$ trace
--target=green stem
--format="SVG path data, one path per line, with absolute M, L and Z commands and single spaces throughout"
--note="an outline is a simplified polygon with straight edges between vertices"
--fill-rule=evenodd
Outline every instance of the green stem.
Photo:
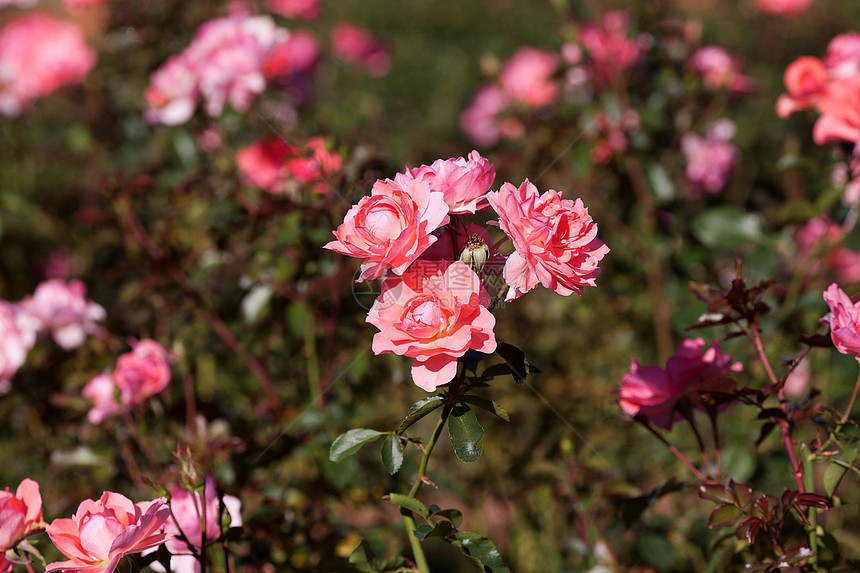
M 447 421 L 452 409 L 451 405 L 446 405 L 430 439 L 424 449 L 424 453 L 420 462 L 416 479 L 407 497 L 415 498 L 420 488 L 425 475 L 430 456 Z M 431 573 L 420 542 L 415 535 L 416 525 L 412 512 L 401 507 L 401 514 L 413 552 L 415 563 L 418 568 L 419 573 Z
M 818 548 L 817 519 L 818 509 L 810 506 L 807 511 L 807 517 L 809 522 L 808 533 L 809 548 L 813 553 L 808 563 L 813 566 L 814 570 L 817 570 L 817 556 Z M 814 491 L 814 477 L 811 454 L 804 445 L 801 449 L 803 469 L 804 471 L 803 480 L 807 491 Z

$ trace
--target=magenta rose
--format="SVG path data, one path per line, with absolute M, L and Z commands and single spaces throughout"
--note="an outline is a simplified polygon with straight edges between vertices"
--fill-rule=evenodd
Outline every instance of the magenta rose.
M 532 183 L 526 180 L 517 188 L 506 182 L 498 192 L 488 193 L 487 198 L 491 206 L 499 214 L 499 225 L 511 240 L 515 249 L 505 264 L 504 277 L 510 288 L 505 300 L 513 300 L 540 284 L 565 296 L 575 293 L 582 295 L 584 285 L 595 286 L 595 280 L 600 271 L 598 265 L 609 249 L 597 236 L 598 229 L 580 199 L 572 200 L 562 199 L 558 192 L 551 190 L 541 195 Z
M 422 179 L 428 183 L 432 189 L 443 193 L 450 214 L 475 213 L 478 209 L 487 208 L 486 195 L 492 185 L 496 175 L 494 165 L 476 151 L 472 150 L 467 159 L 462 157 L 434 161 L 432 165 L 423 165 L 414 169 L 407 169 L 405 173 L 398 173 L 395 180 L 403 184 L 413 179 Z
M 630 416 L 644 416 L 655 426 L 668 430 L 682 417 L 676 406 L 681 398 L 686 396 L 694 407 L 705 410 L 698 393 L 722 386 L 730 372 L 742 370 L 741 363 L 733 363 L 730 356 L 722 353 L 717 341 L 702 354 L 704 339 L 684 340 L 675 355 L 668 360 L 665 367 L 641 367 L 634 358 L 631 362 L 631 371 L 623 377 L 617 393 L 622 410 Z M 727 386 L 734 386 L 732 381 Z
M 831 314 L 829 321 L 832 341 L 840 353 L 853 355 L 860 362 L 860 322 L 860 303 L 853 303 L 844 291 L 838 287 L 836 283 L 832 283 L 823 294 L 823 298 L 830 308 Z
M 393 353 L 414 358 L 412 374 L 415 384 L 428 392 L 451 381 L 456 375 L 457 359 L 471 349 L 486 353 L 493 352 L 497 346 L 493 330 L 496 320 L 486 307 L 490 299 L 479 277 L 463 262 L 418 261 L 401 276 L 391 276 L 384 282 L 381 293 L 370 310 L 366 320 L 381 330 L 373 338 L 372 350 L 376 354 Z
M 379 180 L 374 184 L 371 196 L 363 198 L 347 212 L 344 221 L 334 233 L 337 239 L 328 243 L 324 247 L 346 255 L 364 258 L 358 282 L 379 277 L 389 270 L 401 275 L 436 239 L 431 233 L 449 222 L 448 207 L 441 192 L 433 191 L 427 181 L 417 180 L 400 182 L 389 180 Z

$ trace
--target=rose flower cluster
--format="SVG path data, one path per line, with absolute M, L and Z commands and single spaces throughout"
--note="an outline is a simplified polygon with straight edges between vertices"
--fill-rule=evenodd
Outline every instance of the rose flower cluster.
M 562 199 L 560 192 L 549 190 L 542 194 L 528 179 L 518 186 L 506 182 L 496 191 L 491 191 L 495 178 L 495 166 L 474 150 L 468 156 L 441 160 L 396 174 L 393 180 L 377 180 L 370 193 L 349 210 L 342 224 L 333 232 L 336 238 L 324 247 L 363 260 L 357 282 L 385 278 L 381 290 L 366 319 L 380 330 L 373 339 L 373 353 L 392 353 L 413 358 L 412 374 L 415 384 L 429 392 L 455 378 L 458 359 L 470 349 L 487 354 L 496 350 L 495 319 L 491 312 L 494 300 L 514 300 L 540 284 L 563 295 L 582 294 L 584 286 L 594 286 L 600 263 L 609 249 L 597 236 L 597 227 L 581 200 Z M 466 223 L 465 217 L 491 208 L 499 219 L 488 224 L 501 228 L 506 237 L 493 244 L 488 229 L 476 223 Z M 503 263 L 501 286 L 492 298 L 487 287 L 498 268 Z M 513 245 L 513 252 L 505 256 L 497 250 L 508 239 Z

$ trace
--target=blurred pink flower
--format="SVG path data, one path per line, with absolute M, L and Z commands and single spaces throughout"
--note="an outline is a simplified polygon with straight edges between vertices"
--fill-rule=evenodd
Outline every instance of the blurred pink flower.
M 116 368 L 113 375 L 114 382 L 120 391 L 120 401 L 127 407 L 140 406 L 145 400 L 163 390 L 170 381 L 171 372 L 166 350 L 156 341 L 147 339 L 134 343 L 132 352 L 123 354 L 118 358 Z
M 398 173 L 394 179 L 401 183 L 416 179 L 428 182 L 432 190 L 442 192 L 450 214 L 475 213 L 478 209 L 487 208 L 486 195 L 492 185 L 496 175 L 494 165 L 473 149 L 467 158 L 461 157 L 444 160 L 438 159 L 430 165 L 423 165 L 415 169 L 406 168 L 405 173 Z
M 402 183 L 390 180 L 379 180 L 374 184 L 371 196 L 363 198 L 347 212 L 344 221 L 334 233 L 338 240 L 327 243 L 324 247 L 345 255 L 364 258 L 361 268 L 361 274 L 356 282 L 381 277 L 388 269 L 400 275 L 437 239 L 431 233 L 449 222 L 448 207 L 441 192 L 433 191 L 428 183 L 422 180 L 407 181 Z
M 86 299 L 86 287 L 81 281 L 73 280 L 67 283 L 58 279 L 49 279 L 39 284 L 31 297 L 20 302 L 20 309 L 38 321 L 40 332 L 50 332 L 58 345 L 67 350 L 81 346 L 89 335 L 97 333 L 100 329 L 95 323 L 106 319 L 106 313 L 103 307 Z
M 613 156 L 626 150 L 628 145 L 628 134 L 638 132 L 640 121 L 638 113 L 632 109 L 625 109 L 619 117 L 612 117 L 606 112 L 599 110 L 594 113 L 594 129 L 593 133 L 597 136 L 594 148 L 590 151 L 590 157 L 595 164 L 606 164 Z
M 726 379 L 730 372 L 741 371 L 741 363 L 732 363 L 732 358 L 721 351 L 717 340 L 702 354 L 705 344 L 703 338 L 683 340 L 675 355 L 668 360 L 665 367 L 641 367 L 635 359 L 631 360 L 631 371 L 623 377 L 617 393 L 622 410 L 630 416 L 643 416 L 655 426 L 667 430 L 682 416 L 676 405 L 682 398 L 690 400 L 690 405 L 706 412 L 698 392 L 734 387 L 734 382 Z
M 559 96 L 559 85 L 551 79 L 558 67 L 559 56 L 529 46 L 525 46 L 518 49 L 503 66 L 499 76 L 501 88 L 513 101 L 520 102 L 533 107 L 539 107 L 547 105 L 557 100 Z
M 725 89 L 735 92 L 744 92 L 750 90 L 750 79 L 740 73 L 740 63 L 725 50 L 718 46 L 705 46 L 696 51 L 693 55 L 691 61 L 695 73 L 701 77 L 706 86 L 713 90 Z
M 319 0 L 266 0 L 266 7 L 268 11 L 278 14 L 287 18 L 299 18 L 309 20 L 313 20 L 319 16 Z
M 27 103 L 36 98 L 47 95 L 61 87 L 81 82 L 96 63 L 97 55 L 86 43 L 82 32 L 75 24 L 59 20 L 44 12 L 33 12 L 8 22 L 0 31 L 0 115 L 17 116 Z
M 35 329 L 27 323 L 28 317 L 21 315 L 16 306 L 0 299 L 0 396 L 8 392 L 8 383 L 17 371 L 24 363 L 28 354 L 35 342 Z
M 288 158 L 296 155 L 297 149 L 276 136 L 266 136 L 249 145 L 241 148 L 236 152 L 236 165 L 245 180 L 271 193 L 279 193 L 284 191 L 286 187 L 286 182 L 289 172 L 285 164 Z
M 860 75 L 860 33 L 856 32 L 850 32 L 843 34 L 837 35 L 829 42 L 824 60 L 824 64 L 830 77 L 834 79 L 843 79 Z
M 607 86 L 613 77 L 631 67 L 639 58 L 650 41 L 650 37 L 644 34 L 633 40 L 628 37 L 630 22 L 629 14 L 623 11 L 611 11 L 604 14 L 598 25 L 580 25 L 580 40 L 589 55 L 593 78 L 599 86 Z
M 291 31 L 286 40 L 275 44 L 262 63 L 264 77 L 299 103 L 306 101 L 310 97 L 312 74 L 313 70 L 319 58 L 319 47 L 316 35 L 308 30 Z
M 161 123 L 167 125 L 181 125 L 190 119 L 194 112 L 199 94 L 198 85 L 199 77 L 186 57 L 178 56 L 171 56 L 151 77 L 149 86 L 144 90 L 144 96 L 149 108 L 145 115 L 146 119 L 153 123 Z
M 785 380 L 784 385 L 785 393 L 787 397 L 793 400 L 799 400 L 805 398 L 809 393 L 811 378 L 811 368 L 808 361 L 804 360 L 799 363 L 788 375 Z
M 103 4 L 108 0 L 63 0 L 63 4 L 70 10 L 78 10 L 85 9 Z
M 87 416 L 89 422 L 95 425 L 100 424 L 104 419 L 119 414 L 121 410 L 116 400 L 115 393 L 116 386 L 112 374 L 102 374 L 97 376 L 88 382 L 82 390 L 82 395 L 86 398 L 90 399 L 94 403 Z
M 777 99 L 776 106 L 776 112 L 781 118 L 785 118 L 797 111 L 810 108 L 817 105 L 827 90 L 828 74 L 824 65 L 819 59 L 805 55 L 792 62 L 786 69 L 784 75 L 784 83 L 788 92 Z
M 843 290 L 833 283 L 823 292 L 823 298 L 830 308 L 831 314 L 829 320 L 822 318 L 822 322 L 829 324 L 831 331 L 831 338 L 836 348 L 840 353 L 853 355 L 860 362 L 860 303 L 853 303 Z
M 511 103 L 507 95 L 498 87 L 494 85 L 485 85 L 476 92 L 468 106 L 461 113 L 459 120 L 460 129 L 471 141 L 482 146 L 492 146 L 502 138 L 504 131 L 504 126 L 499 116 Z
M 584 285 L 595 286 L 595 280 L 600 272 L 598 265 L 609 249 L 597 236 L 598 229 L 580 199 L 573 200 L 563 199 L 557 191 L 550 190 L 541 195 L 533 184 L 526 179 L 518 189 L 509 183 L 504 183 L 498 192 L 489 192 L 486 199 L 499 216 L 499 225 L 513 243 L 515 250 L 508 258 L 504 270 L 504 277 L 509 287 L 506 300 L 514 300 L 539 284 L 565 296 L 575 293 L 582 295 Z
M 88 499 L 82 502 L 73 517 L 56 519 L 47 527 L 47 532 L 53 543 L 70 560 L 47 565 L 46 573 L 59 571 L 89 573 L 113 573 L 122 557 L 164 543 L 172 535 L 160 532 L 171 514 L 164 498 L 133 504 L 129 499 L 118 493 L 104 492 L 98 501 Z
M 381 77 L 387 74 L 391 68 L 391 56 L 385 44 L 368 30 L 347 22 L 342 21 L 335 24 L 331 30 L 330 40 L 335 56 L 347 64 L 360 66 L 372 76 Z
M 457 359 L 471 349 L 486 353 L 493 352 L 497 346 L 493 330 L 496 320 L 486 307 L 490 300 L 481 280 L 470 267 L 459 261 L 452 263 L 443 262 L 418 261 L 400 276 L 390 276 L 383 284 L 381 293 L 368 313 L 367 321 L 381 330 L 373 338 L 372 350 L 375 354 L 392 353 L 413 358 L 412 375 L 416 385 L 429 392 L 453 379 L 457 369 Z
M 8 487 L 0 492 L 0 555 L 14 547 L 25 537 L 46 527 L 42 517 L 42 501 L 38 483 L 26 477 L 19 485 L 14 495 L 10 493 Z
M 814 218 L 798 229 L 795 235 L 795 241 L 797 245 L 797 253 L 800 257 L 809 258 L 812 264 L 808 272 L 815 273 L 821 272 L 823 265 L 833 272 L 838 282 L 846 284 L 860 282 L 860 253 L 853 252 L 842 244 L 845 234 L 839 225 L 825 216 Z
M 813 127 L 813 140 L 820 145 L 832 141 L 838 142 L 842 141 L 854 144 L 860 143 L 860 76 L 830 81 L 825 92 L 819 103 L 819 108 L 823 111 Z
M 796 15 L 805 11 L 811 4 L 813 0 L 756 0 L 756 4 L 761 11 L 770 14 L 786 16 Z
M 191 492 L 186 489 L 175 486 L 170 488 L 170 499 L 169 504 L 173 519 L 166 521 L 164 531 L 173 535 L 165 544 L 172 555 L 170 562 L 171 573 L 195 573 L 200 571 L 200 564 L 194 556 L 195 552 L 200 553 L 206 545 L 220 538 L 222 533 L 220 515 L 221 509 L 214 479 L 208 476 L 205 482 L 203 500 L 199 492 Z M 223 495 L 221 499 L 230 519 L 230 527 L 241 527 L 242 523 L 241 512 L 241 501 L 235 496 Z
M 724 119 L 716 122 L 710 127 L 704 138 L 692 133 L 685 133 L 681 140 L 681 149 L 686 161 L 685 177 L 687 182 L 687 194 L 690 199 L 697 199 L 702 197 L 705 193 L 716 194 L 724 188 L 732 174 L 738 155 L 737 149 L 728 142 L 735 134 L 735 124 L 729 120 Z

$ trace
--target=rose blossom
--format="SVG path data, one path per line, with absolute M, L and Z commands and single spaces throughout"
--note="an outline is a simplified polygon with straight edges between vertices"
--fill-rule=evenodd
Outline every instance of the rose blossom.
M 479 278 L 467 265 L 459 261 L 453 263 L 418 261 L 401 276 L 390 276 L 383 284 L 381 293 L 368 313 L 367 321 L 381 330 L 373 338 L 372 349 L 375 354 L 392 353 L 413 358 L 412 377 L 416 385 L 429 392 L 453 379 L 457 369 L 457 359 L 471 349 L 486 353 L 493 352 L 497 346 L 493 330 L 496 320 L 486 307 L 490 299 Z
M 694 407 L 706 411 L 698 393 L 725 385 L 725 380 L 729 373 L 740 371 L 743 366 L 739 363 L 732 363 L 732 358 L 721 351 L 717 340 L 702 354 L 705 344 L 703 338 L 684 340 L 677 351 L 667 362 L 665 369 L 660 367 L 641 367 L 635 359 L 631 359 L 631 372 L 625 375 L 617 392 L 622 410 L 630 416 L 644 416 L 655 426 L 668 430 L 682 416 L 677 407 L 679 399 L 686 398 L 691 400 Z
M 422 179 L 430 184 L 432 190 L 442 192 L 449 209 L 449 214 L 457 214 L 474 213 L 479 209 L 487 207 L 486 196 L 495 178 L 495 166 L 477 152 L 473 150 L 466 159 L 462 157 L 434 161 L 431 165 L 423 165 L 414 169 L 407 168 L 405 173 L 396 175 L 395 180 L 402 183 L 415 179 Z
M 510 104 L 508 95 L 495 85 L 485 85 L 476 92 L 468 106 L 461 113 L 459 119 L 460 129 L 470 140 L 479 145 L 490 146 L 498 142 L 505 134 L 505 124 L 499 116 Z M 518 121 L 512 117 L 508 121 Z
M 192 492 L 176 486 L 170 488 L 171 494 L 169 504 L 173 517 L 165 523 L 164 531 L 174 535 L 165 545 L 172 555 L 170 562 L 171 573 L 194 573 L 200 571 L 200 565 L 193 552 L 200 553 L 208 543 L 215 541 L 221 536 L 220 515 L 220 505 L 214 479 L 207 476 L 204 488 L 205 505 L 199 492 Z M 230 527 L 241 527 L 242 521 L 240 512 L 241 502 L 236 496 L 223 495 L 222 502 L 230 517 Z
M 518 49 L 503 66 L 499 76 L 501 87 L 512 100 L 534 107 L 546 106 L 559 98 L 559 86 L 551 79 L 558 66 L 559 56 L 529 46 L 525 46 Z
M 198 85 L 199 77 L 186 57 L 172 56 L 151 76 L 150 85 L 144 90 L 144 96 L 149 108 L 145 114 L 145 118 L 152 123 L 161 123 L 167 125 L 180 125 L 189 120 L 193 115 L 199 93 Z
M 82 395 L 86 398 L 92 400 L 94 404 L 88 413 L 88 421 L 93 424 L 98 425 L 105 419 L 120 413 L 120 409 L 115 397 L 115 391 L 116 385 L 111 374 L 102 374 L 97 376 L 85 385 L 82 391 Z
M 35 343 L 35 330 L 28 324 L 33 321 L 20 313 L 15 305 L 4 301 L 0 300 L 0 395 L 6 394 L 8 383 L 20 367 L 24 364 L 27 355 Z
M 287 94 L 299 104 L 309 99 L 312 87 L 313 71 L 319 58 L 320 50 L 316 35 L 310 31 L 302 30 L 291 31 L 287 39 L 274 45 L 262 63 L 262 70 L 266 80 Z
M 766 13 L 785 16 L 797 15 L 805 11 L 811 4 L 813 0 L 756 0 L 757 5 L 760 10 Z
M 725 50 L 718 46 L 704 46 L 695 52 L 691 59 L 694 72 L 701 77 L 706 86 L 714 90 L 723 89 L 728 89 L 734 92 L 743 92 L 749 89 L 750 79 L 740 73 L 740 64 Z
M 692 133 L 687 133 L 682 136 L 681 143 L 681 149 L 686 161 L 685 177 L 688 185 L 687 190 L 689 199 L 699 199 L 706 193 L 713 194 L 717 193 L 725 187 L 733 171 L 738 155 L 737 149 L 728 142 L 735 134 L 735 124 L 729 120 L 724 119 L 716 122 L 710 127 L 704 138 Z
M 56 519 L 47 527 L 47 532 L 53 543 L 69 560 L 48 565 L 45 573 L 52 573 L 56 571 L 90 573 L 113 572 L 123 556 L 157 546 L 169 539 L 171 535 L 160 531 L 171 514 L 164 498 L 134 504 L 123 495 L 105 491 L 98 501 L 88 499 L 82 502 L 73 517 Z
M 784 81 L 788 94 L 781 95 L 776 101 L 776 112 L 781 118 L 785 118 L 796 111 L 806 109 L 817 105 L 827 89 L 828 74 L 824 65 L 819 59 L 805 55 L 792 62 L 786 69 L 784 75 Z
M 595 286 L 595 280 L 600 271 L 598 265 L 609 249 L 597 236 L 598 229 L 579 198 L 574 201 L 562 198 L 556 190 L 550 190 L 540 195 L 536 187 L 526 179 L 519 188 L 505 182 L 499 191 L 486 194 L 490 205 L 499 214 L 499 225 L 513 243 L 515 250 L 509 257 L 504 267 L 504 279 L 510 287 L 505 300 L 512 300 L 526 293 L 539 283 L 565 296 L 575 293 L 582 295 L 584 285 Z
M 47 95 L 61 87 L 81 82 L 96 63 L 97 55 L 86 43 L 82 32 L 75 24 L 58 20 L 44 12 L 35 12 L 20 17 L 6 24 L 0 31 L 0 115 L 17 116 L 28 102 L 38 97 Z
M 855 76 L 860 74 L 860 33 L 856 32 L 851 32 L 843 34 L 837 35 L 829 42 L 824 60 L 824 63 L 831 78 L 836 79 L 842 79 Z
M 50 279 L 39 284 L 33 295 L 20 303 L 20 308 L 38 321 L 40 332 L 50 331 L 57 344 L 68 351 L 81 346 L 88 335 L 97 333 L 99 329 L 95 322 L 104 320 L 106 316 L 104 308 L 97 304 L 86 299 L 86 286 L 80 281 L 74 280 L 67 283 L 57 279 Z
M 821 267 L 825 266 L 833 272 L 838 282 L 843 283 L 851 283 L 860 282 L 860 254 L 850 250 L 842 243 L 845 233 L 839 224 L 825 216 L 812 219 L 796 231 L 795 240 L 798 255 L 809 259 L 810 264 L 809 273 L 816 273 L 821 271 Z
M 431 233 L 449 221 L 448 208 L 441 192 L 433 191 L 428 183 L 422 180 L 400 182 L 389 180 L 378 180 L 373 187 L 371 196 L 363 198 L 347 212 L 344 221 L 334 233 L 338 240 L 327 243 L 324 247 L 349 256 L 364 257 L 358 282 L 379 277 L 389 269 L 400 275 L 437 239 Z
M 366 29 L 347 22 L 337 22 L 331 30 L 331 45 L 335 56 L 345 63 L 362 67 L 372 76 L 381 77 L 387 74 L 391 68 L 391 56 L 385 44 Z
M 860 76 L 830 81 L 824 95 L 819 104 L 822 113 L 813 127 L 813 140 L 820 145 L 832 141 L 843 141 L 853 144 L 860 142 Z
M 580 39 L 589 54 L 593 78 L 598 85 L 603 86 L 609 84 L 612 77 L 616 74 L 629 68 L 639 59 L 644 46 L 650 43 L 650 37 L 644 34 L 639 36 L 635 41 L 628 38 L 628 32 L 630 25 L 630 15 L 623 11 L 611 11 L 604 15 L 598 25 L 581 25 L 580 30 Z
M 128 407 L 138 406 L 151 396 L 163 390 L 169 382 L 171 373 L 166 350 L 156 341 L 147 339 L 134 343 L 132 352 L 126 353 L 119 357 L 113 377 L 115 384 L 119 388 L 121 402 Z
M 860 303 L 853 303 L 846 293 L 833 282 L 823 294 L 823 298 L 830 308 L 831 314 L 829 320 L 822 318 L 822 322 L 829 323 L 832 341 L 840 353 L 853 355 L 860 362 L 860 310 Z
M 278 14 L 287 18 L 299 18 L 309 20 L 313 20 L 319 16 L 319 0 L 266 0 L 266 7 L 268 11 Z
M 261 138 L 252 144 L 239 149 L 236 154 L 236 165 L 245 180 L 271 193 L 279 193 L 284 191 L 288 173 L 285 163 L 287 158 L 296 154 L 297 150 L 275 135 Z
M 26 536 L 37 531 L 44 529 L 46 525 L 42 518 L 42 501 L 38 483 L 26 477 L 19 485 L 14 495 L 10 493 L 8 487 L 0 493 L 0 555 L 14 547 Z

